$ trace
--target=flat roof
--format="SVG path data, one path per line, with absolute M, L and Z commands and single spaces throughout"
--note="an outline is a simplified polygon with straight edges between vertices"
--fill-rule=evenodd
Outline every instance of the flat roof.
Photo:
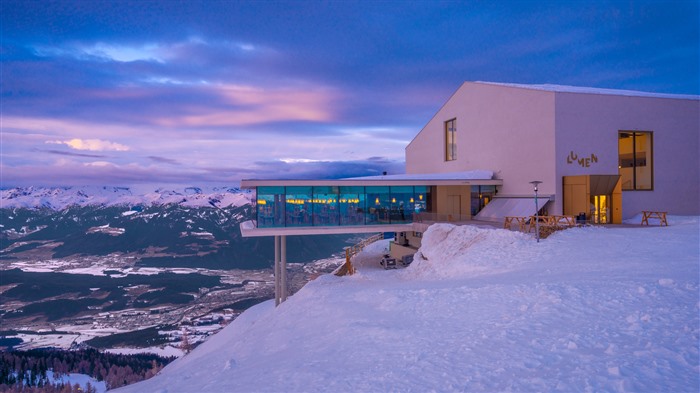
M 479 170 L 474 171 L 424 174 L 407 174 L 358 177 L 354 178 L 313 180 L 305 179 L 245 179 L 241 181 L 241 188 L 246 189 L 261 186 L 429 186 L 452 185 L 503 185 L 502 179 L 492 179 L 493 175 L 493 171 Z

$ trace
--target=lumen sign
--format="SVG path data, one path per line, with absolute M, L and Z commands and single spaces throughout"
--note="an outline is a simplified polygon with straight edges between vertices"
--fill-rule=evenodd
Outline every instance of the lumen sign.
M 567 164 L 577 164 L 582 167 L 587 168 L 591 166 L 591 164 L 598 162 L 598 156 L 592 153 L 588 156 L 583 156 L 579 157 L 577 153 L 572 150 L 566 158 Z

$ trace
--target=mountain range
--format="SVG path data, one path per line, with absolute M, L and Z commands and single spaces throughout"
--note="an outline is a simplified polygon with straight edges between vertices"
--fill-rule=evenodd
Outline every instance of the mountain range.
M 271 238 L 242 238 L 238 224 L 253 217 L 251 201 L 255 193 L 233 187 L 215 187 L 208 189 L 193 187 L 179 189 L 159 188 L 143 193 L 138 193 L 128 187 L 72 187 L 52 188 L 30 187 L 0 190 L 0 260 L 9 260 L 116 254 L 136 259 L 136 266 L 179 267 L 220 269 L 253 269 L 270 267 L 273 260 L 273 242 Z M 306 237 L 289 237 L 288 244 L 290 262 L 305 262 L 327 257 L 343 250 L 350 236 L 338 235 L 321 235 Z

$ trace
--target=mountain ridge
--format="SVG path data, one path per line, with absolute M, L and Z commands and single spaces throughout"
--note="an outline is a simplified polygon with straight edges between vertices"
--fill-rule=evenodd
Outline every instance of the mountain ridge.
M 175 204 L 186 207 L 214 207 L 218 208 L 237 207 L 251 203 L 254 193 L 250 190 L 241 190 L 237 187 L 219 186 L 205 188 L 196 186 L 178 187 L 159 187 L 143 192 L 131 187 L 109 186 L 85 186 L 41 187 L 30 186 L 0 189 L 0 208 L 16 208 L 39 209 L 45 208 L 58 211 L 63 210 L 71 206 L 127 206 L 131 207 Z

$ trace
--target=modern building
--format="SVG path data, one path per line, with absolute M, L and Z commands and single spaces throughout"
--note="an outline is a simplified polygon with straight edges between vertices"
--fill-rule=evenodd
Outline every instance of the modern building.
M 242 236 L 275 236 L 276 275 L 283 278 L 275 284 L 284 286 L 285 236 L 342 233 L 396 232 L 390 253 L 397 258 L 412 254 L 420 244 L 421 234 L 431 222 L 477 220 L 502 221 L 505 216 L 530 216 L 538 212 L 542 214 L 576 216 L 598 224 L 619 223 L 644 211 L 664 211 L 670 214 L 700 215 L 700 96 L 675 95 L 549 85 L 529 85 L 465 82 L 440 109 L 406 148 L 406 174 L 334 180 L 242 180 L 242 188 L 255 188 L 257 192 L 256 220 L 241 225 Z M 532 181 L 540 181 L 538 189 L 539 199 L 534 199 Z M 285 288 L 278 288 L 280 301 L 286 298 Z

